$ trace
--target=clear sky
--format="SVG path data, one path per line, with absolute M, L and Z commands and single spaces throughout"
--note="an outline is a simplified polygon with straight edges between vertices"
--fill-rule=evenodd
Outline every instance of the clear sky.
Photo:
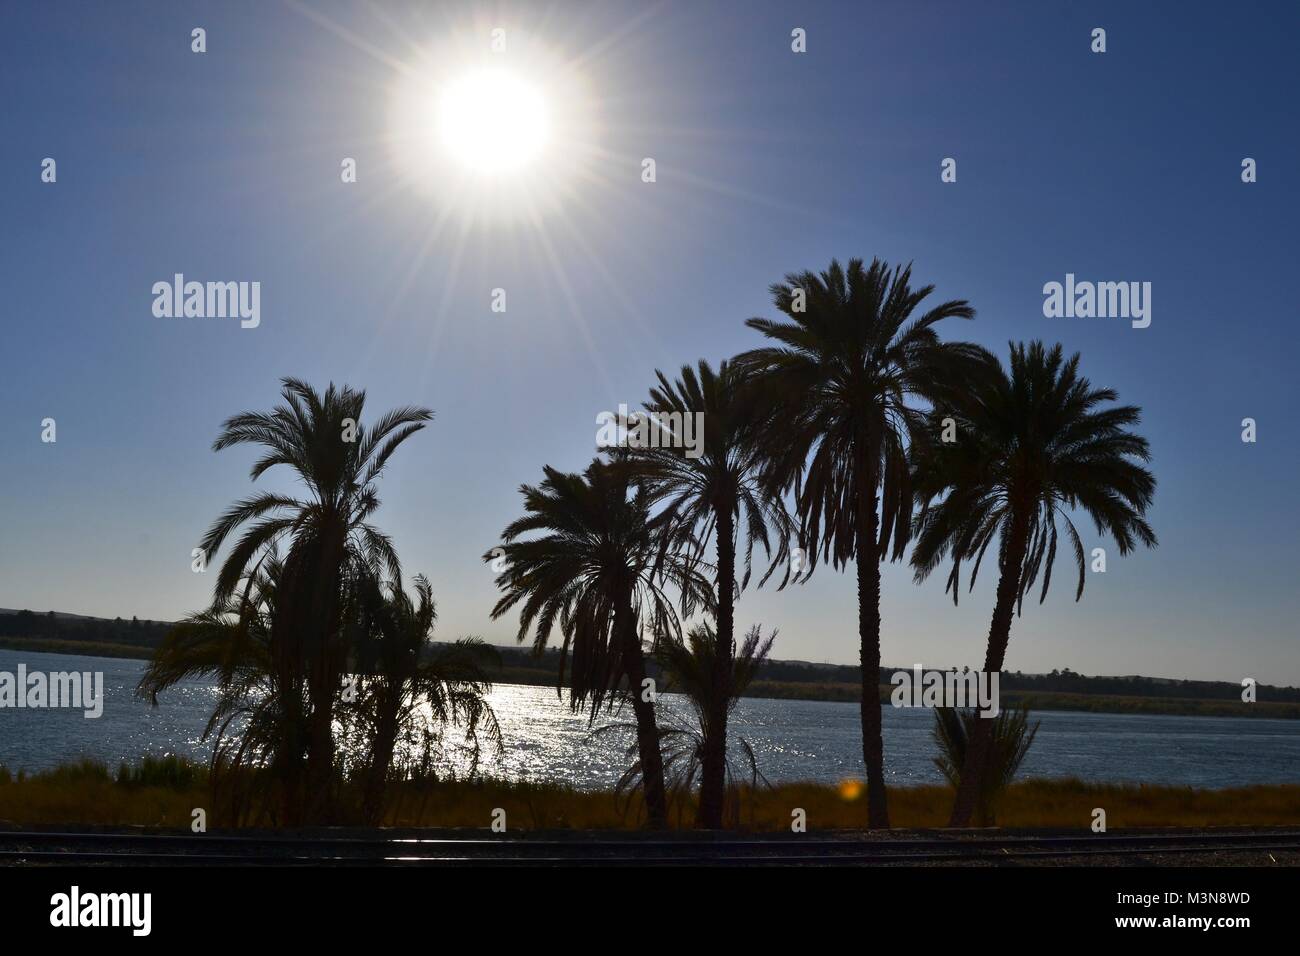
M 206 604 L 213 577 L 190 572 L 190 551 L 218 512 L 247 493 L 254 449 L 209 450 L 222 420 L 239 410 L 271 408 L 282 375 L 365 388 L 372 414 L 408 402 L 433 407 L 436 421 L 399 451 L 382 481 L 378 523 L 394 535 L 408 573 L 426 572 L 440 604 L 439 638 L 471 634 L 509 644 L 515 626 L 488 619 L 496 592 L 482 555 L 519 511 L 518 485 L 539 480 L 543 463 L 577 471 L 593 456 L 597 413 L 643 402 L 655 369 L 726 357 L 760 342 L 742 320 L 773 313 L 766 287 L 788 273 L 855 256 L 905 262 L 943 298 L 969 298 L 979 315 L 945 330 L 1003 352 L 1008 339 L 1042 338 L 1082 352 L 1084 374 L 1142 407 L 1159 483 L 1152 517 L 1161 545 L 1091 575 L 1078 605 L 1064 565 L 1052 594 L 1014 623 L 1007 667 L 1300 684 L 1296 297 L 1298 6 L 1292 3 L 699 3 L 398 4 L 394 3 L 6 3 L 0 32 L 1 214 L 0 606 L 170 620 Z M 410 161 L 391 103 L 410 75 L 495 55 L 535 82 L 564 126 L 507 216 Z M 895 565 L 885 569 L 883 659 L 893 665 L 979 665 L 991 610 L 993 573 L 954 609 L 939 576 L 920 588 Z M 780 628 L 774 657 L 856 662 L 856 600 L 853 578 L 823 567 L 806 587 L 743 594 L 737 622 Z M 235 320 L 155 318 L 151 286 L 179 272 L 190 279 L 261 282 L 260 327 L 242 330 Z M 1042 286 L 1069 273 L 1083 280 L 1152 282 L 1152 325 L 1135 330 L 1126 319 L 1044 318 Z M 1258 161 L 1258 183 L 1241 182 L 1242 158 Z M 341 182 L 342 158 L 357 159 L 357 183 Z M 957 159 L 957 182 L 940 182 L 943 158 Z M 1258 421 L 1258 442 L 1240 441 L 1244 417 Z M 1105 54 L 1090 52 L 1092 28 L 1107 30 Z M 505 29 L 506 51 L 488 53 L 492 28 Z M 192 28 L 206 29 L 206 53 L 191 52 Z M 57 182 L 41 182 L 43 158 L 57 160 Z M 793 28 L 806 29 L 807 53 L 791 51 Z M 44 418 L 57 420 L 57 442 L 40 441 Z M 642 182 L 642 158 L 656 159 L 656 182 Z M 490 309 L 495 288 L 507 290 L 506 312 Z

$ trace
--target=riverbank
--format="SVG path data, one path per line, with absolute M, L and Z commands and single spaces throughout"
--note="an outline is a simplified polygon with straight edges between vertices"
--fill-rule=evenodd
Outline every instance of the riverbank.
M 135 645 L 104 642 L 31 638 L 0 637 L 0 649 L 77 656 L 89 656 L 146 661 L 152 658 L 152 650 Z
M 1003 691 L 998 695 L 1001 707 L 1025 706 L 1032 711 L 1055 711 L 1182 716 L 1300 719 L 1300 703 L 1259 701 L 1250 704 L 1237 700 L 1050 692 Z M 746 695 L 755 698 L 820 700 L 856 703 L 861 699 L 860 685 L 845 683 L 800 685 L 790 683 L 755 680 Z M 888 701 L 894 686 L 881 685 L 881 700 Z
M 151 761 L 113 773 L 101 764 L 86 762 L 32 775 L 14 775 L 0 769 L 0 826 L 68 825 L 191 827 L 195 808 L 205 808 L 209 827 L 235 826 L 212 798 L 205 768 L 182 761 Z M 1096 808 L 1105 810 L 1107 828 L 1161 827 L 1300 826 L 1300 785 L 1281 785 L 1212 790 L 1168 786 L 1092 784 L 1072 779 L 1033 779 L 1015 783 L 1005 792 L 996 822 L 1006 828 L 1089 828 Z M 609 792 L 580 792 L 564 786 L 484 780 L 469 782 L 448 781 L 399 785 L 383 824 L 387 826 L 486 828 L 500 809 L 509 830 L 582 829 L 637 829 L 639 802 L 628 803 Z M 740 827 L 756 831 L 789 831 L 797 810 L 802 810 L 809 831 L 863 828 L 866 820 L 865 788 L 851 780 L 839 786 L 786 784 L 742 794 Z M 891 824 L 904 828 L 931 828 L 945 825 L 953 796 L 946 785 L 890 789 Z M 684 805 L 673 808 L 673 826 L 688 829 L 694 808 Z
M 1003 689 L 999 699 L 1003 707 L 1025 705 L 1031 710 L 1150 715 L 1300 719 L 1300 703 L 1263 700 L 1248 704 L 1236 699 L 1151 696 L 1120 694 L 1009 690 Z M 803 681 L 760 679 L 752 682 L 744 696 L 761 699 L 798 700 L 857 703 L 861 695 L 860 685 L 854 681 Z M 114 643 L 33 638 L 0 637 L 0 649 L 67 655 L 82 655 L 148 661 L 152 651 L 136 645 Z M 490 675 L 494 683 L 530 686 L 554 686 L 555 675 L 547 668 L 502 666 Z M 893 687 L 881 684 L 882 700 L 888 700 Z

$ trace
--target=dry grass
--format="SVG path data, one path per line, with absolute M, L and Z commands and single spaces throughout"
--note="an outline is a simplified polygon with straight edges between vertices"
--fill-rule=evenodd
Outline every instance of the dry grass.
M 1300 825 L 1300 786 L 1259 786 L 1228 790 L 1196 790 L 1178 787 L 1089 784 L 1076 780 L 1032 780 L 1014 784 L 1002 797 L 997 822 L 1004 827 L 1082 828 L 1091 824 L 1093 808 L 1105 808 L 1108 828 L 1176 826 L 1196 827 Z M 153 762 L 112 774 L 100 764 L 82 763 L 31 776 L 14 777 L 0 768 L 0 825 L 141 825 L 189 828 L 193 808 L 205 807 L 211 827 L 230 825 L 214 807 L 204 771 L 172 762 Z M 505 809 L 509 829 L 615 829 L 637 827 L 640 822 L 638 803 L 626 806 L 609 793 L 580 792 L 562 786 L 487 780 L 399 785 L 385 823 L 391 826 L 488 827 L 497 808 Z M 789 784 L 744 795 L 741 826 L 753 830 L 788 830 L 795 808 L 804 809 L 809 830 L 863 828 L 866 820 L 865 792 L 859 783 L 837 787 L 814 784 Z M 891 823 L 902 828 L 941 827 L 947 820 L 953 792 L 943 785 L 894 789 L 890 791 Z M 688 826 L 693 818 L 692 806 L 673 809 L 674 824 Z
M 1260 786 L 1226 790 L 1195 790 L 1185 787 L 1093 784 L 1071 779 L 1050 780 L 1042 779 L 1014 783 L 1003 796 L 998 807 L 997 823 L 1004 827 L 1082 828 L 1091 824 L 1093 808 L 1105 809 L 1107 828 L 1178 826 L 1275 826 L 1300 824 L 1300 786 Z M 807 812 L 809 828 L 851 828 L 865 825 L 865 792 L 850 801 L 832 787 L 814 785 L 788 785 L 759 796 L 755 828 L 770 829 L 789 826 L 790 807 L 803 807 Z M 946 824 L 952 803 L 952 790 L 942 785 L 890 790 L 891 825 L 907 828 L 940 827 Z
M 141 768 L 114 776 L 101 764 L 86 761 L 31 776 L 21 775 L 15 778 L 0 766 L 0 824 L 32 825 L 77 823 L 82 824 L 168 826 L 189 826 L 191 809 L 205 804 L 195 800 L 208 792 L 203 775 L 190 775 L 190 780 L 160 779 L 156 783 L 140 782 Z

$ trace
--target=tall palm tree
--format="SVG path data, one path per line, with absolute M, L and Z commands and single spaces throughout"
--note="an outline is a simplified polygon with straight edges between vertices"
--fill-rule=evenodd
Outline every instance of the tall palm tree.
M 666 526 L 652 517 L 647 492 L 632 485 L 630 469 L 623 463 L 594 460 L 584 474 L 567 474 L 547 466 L 540 486 L 521 486 L 525 513 L 503 531 L 503 555 L 495 551 L 484 556 L 487 562 L 501 556 L 506 564 L 495 581 L 504 593 L 492 610 L 494 620 L 521 604 L 518 638 L 522 643 L 532 629 L 534 646 L 541 653 L 558 621 L 562 639 L 559 685 L 562 689 L 568 667 L 570 705 L 575 711 L 589 706 L 592 719 L 618 693 L 620 680 L 626 680 L 637 726 L 638 747 L 646 776 L 645 799 L 649 826 L 663 828 L 667 820 L 662 764 L 653 695 L 645 692 L 646 668 L 641 633 L 643 625 L 654 635 L 680 632 L 680 618 L 711 602 L 710 584 L 680 548 L 660 542 Z M 680 593 L 676 608 L 666 589 L 670 585 Z
M 241 577 L 265 549 L 282 540 L 287 542 L 271 654 L 281 684 L 296 674 L 305 674 L 310 714 L 285 713 L 290 726 L 306 721 L 308 752 L 306 772 L 307 817 L 314 822 L 326 811 L 334 765 L 333 713 L 348 648 L 342 637 L 342 597 L 357 579 L 386 573 L 390 580 L 401 581 L 400 562 L 390 539 L 367 520 L 379 506 L 375 483 L 396 448 L 433 417 L 428 408 L 404 407 L 386 413 L 369 429 L 361 423 L 366 393 L 330 384 L 322 395 L 297 378 L 282 379 L 283 404 L 268 412 L 244 412 L 227 420 L 212 448 L 217 451 L 247 442 L 265 447 L 265 453 L 251 468 L 253 481 L 278 464 L 290 467 L 307 489 L 304 498 L 266 492 L 237 502 L 212 525 L 200 545 L 210 558 L 237 527 L 254 521 L 232 548 L 220 570 L 214 590 L 214 604 L 228 600 Z
M 1157 538 L 1144 516 L 1154 496 L 1155 478 L 1142 464 L 1150 460 L 1147 440 L 1127 429 L 1140 421 L 1140 409 L 1132 405 L 1101 407 L 1118 399 L 1112 389 L 1098 389 L 1078 373 L 1079 355 L 1065 361 L 1060 344 L 1048 350 L 1038 341 L 1011 345 L 1009 372 L 988 352 L 979 371 L 934 409 L 929 436 L 916 444 L 914 489 L 921 506 L 916 523 L 916 542 L 912 559 L 916 581 L 921 582 L 949 555 L 953 564 L 946 585 L 957 602 L 962 561 L 973 560 L 969 587 L 973 586 L 985 551 L 997 537 L 999 577 L 984 666 L 986 672 L 1002 671 L 1013 618 L 1041 572 L 1040 604 L 1046 597 L 1057 553 L 1059 520 L 1063 523 L 1078 569 L 1076 601 L 1083 595 L 1086 567 L 1083 544 L 1069 513 L 1078 510 L 1092 519 L 1099 535 L 1112 537 L 1123 556 L 1140 544 L 1154 548 Z M 990 720 L 978 720 L 971 738 L 950 824 L 966 826 L 976 805 L 990 742 Z M 945 418 L 954 441 L 943 441 Z
M 367 635 L 356 643 L 354 658 L 358 676 L 358 691 L 353 700 L 344 703 L 345 722 L 354 726 L 364 756 L 362 816 L 369 825 L 378 825 L 382 820 L 385 793 L 399 742 L 406 753 L 431 749 L 443 728 L 454 727 L 463 731 L 474 771 L 485 742 L 498 755 L 503 746 L 498 721 L 485 695 L 491 690 L 486 668 L 501 661 L 495 650 L 474 637 L 435 647 L 429 639 L 437 616 L 430 583 L 422 574 L 414 578 L 415 598 L 390 581 L 384 594 L 368 589 L 363 629 Z
M 652 388 L 646 410 L 675 418 L 659 419 L 678 422 L 691 415 L 702 415 L 703 433 L 698 456 L 690 457 L 681 442 L 668 440 L 630 451 L 631 459 L 653 502 L 665 504 L 661 517 L 672 528 L 683 532 L 674 538 L 688 542 L 697 560 L 712 539 L 716 555 L 717 639 L 709 642 L 712 691 L 707 697 L 709 712 L 703 716 L 704 743 L 701 764 L 701 789 L 697 825 L 717 829 L 723 824 L 729 691 L 735 657 L 734 612 L 736 596 L 750 581 L 753 549 L 757 542 L 772 562 L 760 584 L 787 558 L 792 527 L 781 492 L 759 479 L 765 458 L 762 410 L 739 367 L 724 360 L 716 372 L 702 359 L 697 370 L 687 365 L 674 383 L 656 369 L 659 386 Z M 743 575 L 736 581 L 738 534 L 744 534 Z M 775 544 L 769 539 L 768 524 L 775 530 Z
M 793 274 L 771 288 L 776 306 L 790 321 L 754 318 L 745 323 L 778 343 L 743 354 L 737 361 L 757 373 L 775 408 L 768 426 L 769 475 L 778 486 L 795 488 L 802 543 L 807 546 L 810 574 L 820 556 L 838 569 L 855 560 L 857 572 L 862 699 L 863 754 L 867 772 L 869 826 L 888 827 L 881 730 L 880 669 L 880 563 L 889 555 L 900 558 L 910 535 L 912 500 L 907 454 L 912 433 L 924 426 L 923 414 L 912 403 L 919 399 L 933 401 L 961 377 L 961 368 L 974 358 L 973 346 L 940 342 L 933 326 L 947 318 L 973 318 L 974 310 L 963 300 L 946 301 L 917 313 L 934 287 L 911 288 L 911 268 L 893 268 L 877 259 L 867 268 L 856 258 L 845 269 L 835 260 L 826 272 Z

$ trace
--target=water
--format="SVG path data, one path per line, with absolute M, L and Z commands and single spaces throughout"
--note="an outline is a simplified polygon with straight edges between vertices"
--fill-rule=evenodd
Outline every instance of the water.
M 1100 782 L 1126 781 L 1210 787 L 1300 782 L 1300 721 L 1060 712 L 1035 713 L 1042 725 L 1021 771 L 1021 776 L 1073 776 Z M 161 696 L 157 709 L 132 696 L 144 664 L 138 661 L 0 650 L 0 671 L 14 672 L 21 661 L 31 671 L 103 671 L 106 698 L 101 719 L 85 719 L 79 710 L 0 710 L 0 763 L 12 769 L 41 770 L 85 756 L 114 766 L 148 755 L 181 754 L 204 760 L 210 752 L 200 739 L 217 693 L 212 682 L 188 682 Z M 484 772 L 507 778 L 562 781 L 584 789 L 611 788 L 624 766 L 622 737 L 592 738 L 585 715 L 571 713 L 552 688 L 500 685 L 490 695 L 505 737 L 505 757 L 484 765 Z M 754 747 L 761 771 L 771 783 L 808 780 L 831 783 L 862 774 L 858 707 L 854 703 L 745 699 L 737 707 L 731 729 Z M 891 783 L 901 785 L 938 782 L 929 711 L 883 708 L 886 766 Z M 681 699 L 669 694 L 659 698 L 668 713 L 681 711 Z M 630 711 L 615 719 L 631 720 Z

